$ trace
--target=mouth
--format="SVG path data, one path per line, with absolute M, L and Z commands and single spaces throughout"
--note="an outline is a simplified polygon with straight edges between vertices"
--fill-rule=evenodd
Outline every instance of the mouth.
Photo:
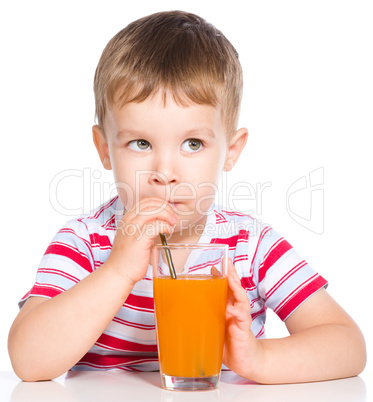
M 184 203 L 180 202 L 172 201 L 174 202 L 168 201 L 172 208 L 176 213 L 181 212 L 183 212 L 184 208 L 183 209 L 183 204 Z

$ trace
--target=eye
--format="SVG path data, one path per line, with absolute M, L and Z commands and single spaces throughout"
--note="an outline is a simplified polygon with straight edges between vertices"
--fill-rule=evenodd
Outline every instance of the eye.
M 184 141 L 181 147 L 182 150 L 188 152 L 195 152 L 200 150 L 203 146 L 203 144 L 201 140 L 197 139 L 189 139 L 185 141 Z
M 129 148 L 136 151 L 145 151 L 151 148 L 151 146 L 149 142 L 143 139 L 138 139 L 140 140 L 134 140 L 129 142 L 128 145 Z

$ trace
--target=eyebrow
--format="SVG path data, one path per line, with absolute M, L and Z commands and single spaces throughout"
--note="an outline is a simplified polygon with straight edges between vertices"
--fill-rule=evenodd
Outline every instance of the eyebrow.
M 116 135 L 116 139 L 118 140 L 124 137 L 124 138 L 129 137 L 136 137 L 141 138 L 146 136 L 146 133 L 142 131 L 137 130 L 123 129 L 124 130 L 120 130 Z
M 135 130 L 129 129 L 124 129 L 117 132 L 116 137 L 117 140 L 128 137 L 144 138 L 147 136 L 146 132 L 139 130 L 133 129 Z M 196 128 L 188 130 L 184 133 L 185 136 L 190 137 L 201 135 L 201 134 L 209 137 L 214 138 L 216 137 L 215 132 L 211 129 L 207 127 L 203 127 L 199 128 Z
M 191 136 L 199 134 L 205 135 L 209 137 L 214 138 L 216 137 L 215 132 L 211 129 L 207 127 L 203 127 L 199 128 L 193 129 L 186 131 L 186 135 L 189 136 Z
M 184 132 L 183 135 L 184 139 L 186 137 L 190 138 L 197 137 L 201 135 L 204 136 L 212 138 L 210 139 L 215 139 L 216 137 L 215 132 L 211 129 L 207 127 L 202 127 L 198 128 L 193 128 Z M 128 138 L 128 137 L 133 138 L 147 138 L 147 135 L 145 131 L 137 130 L 132 130 L 128 129 L 124 129 L 119 131 L 115 137 L 118 141 Z

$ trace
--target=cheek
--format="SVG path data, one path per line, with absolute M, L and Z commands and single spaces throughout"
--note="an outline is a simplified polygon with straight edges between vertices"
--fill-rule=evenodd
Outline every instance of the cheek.
M 149 190 L 149 171 L 139 166 L 134 166 L 134 164 L 121 163 L 116 165 L 113 169 L 116 187 L 119 196 L 126 209 L 129 210 L 140 200 L 144 198 L 156 196 L 161 197 L 166 194 L 154 194 L 154 191 Z
M 195 207 L 198 214 L 203 215 L 208 211 L 211 205 L 214 201 L 217 190 L 217 186 L 215 183 L 209 182 L 211 183 L 205 183 L 202 187 L 198 189 L 198 195 Z
M 216 177 L 216 172 L 214 171 L 209 175 L 205 175 L 202 182 L 201 179 L 196 190 L 197 196 L 195 202 L 195 208 L 196 212 L 200 215 L 205 215 L 210 208 L 212 203 L 214 202 L 215 197 L 218 190 L 218 180 Z
M 136 172 L 126 163 L 120 158 L 115 159 L 116 163 L 112 164 L 113 175 L 115 181 L 115 185 L 118 195 L 124 206 L 127 210 L 131 209 L 135 202 L 136 192 Z
M 116 183 L 116 188 L 118 195 L 126 210 L 130 210 L 134 204 L 135 203 L 134 201 L 135 193 L 132 187 L 127 183 L 126 183 L 118 181 Z
M 197 193 L 196 209 L 198 213 L 202 215 L 206 214 L 209 209 L 214 201 L 216 195 L 218 191 L 218 185 L 220 181 L 224 163 L 224 161 L 219 155 L 208 159 L 204 166 L 200 171 L 197 181 L 198 182 Z
M 198 183 L 198 186 L 202 188 L 202 189 L 212 187 L 214 188 L 217 187 L 223 168 L 223 161 L 222 163 L 219 157 L 214 158 L 209 158 L 205 160 L 203 164 L 197 168 L 194 169 L 193 179 L 195 183 Z

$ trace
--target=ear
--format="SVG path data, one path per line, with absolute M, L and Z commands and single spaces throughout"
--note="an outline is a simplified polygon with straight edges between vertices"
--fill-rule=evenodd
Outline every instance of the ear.
M 233 168 L 246 144 L 248 136 L 248 131 L 246 128 L 242 128 L 237 130 L 229 141 L 228 144 L 228 149 L 224 165 L 224 171 L 229 171 Z
M 101 161 L 104 168 L 108 170 L 112 169 L 109 152 L 107 140 L 100 126 L 96 125 L 95 124 L 92 128 L 93 140 Z

